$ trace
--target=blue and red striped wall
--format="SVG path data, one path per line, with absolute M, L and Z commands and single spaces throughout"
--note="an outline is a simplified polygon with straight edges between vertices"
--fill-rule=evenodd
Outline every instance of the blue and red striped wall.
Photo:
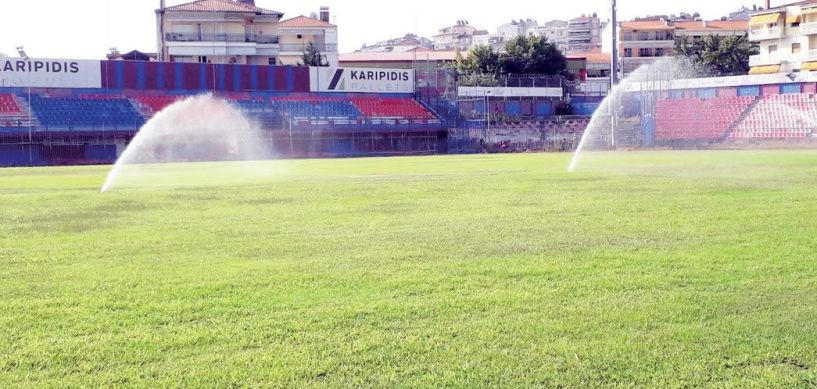
M 309 69 L 305 67 L 215 64 L 166 63 L 134 61 L 101 61 L 102 88 L 111 89 L 181 91 L 189 92 L 202 91 L 233 92 L 260 91 L 296 93 L 297 92 L 310 92 Z

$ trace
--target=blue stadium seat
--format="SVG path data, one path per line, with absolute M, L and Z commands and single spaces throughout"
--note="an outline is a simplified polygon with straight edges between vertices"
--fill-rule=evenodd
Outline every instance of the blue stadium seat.
M 70 129 L 109 129 L 113 130 L 124 129 L 137 129 L 143 125 L 145 121 L 143 117 L 129 100 L 123 97 L 78 97 L 72 96 L 50 97 L 38 95 L 33 95 L 31 99 L 32 110 L 42 126 L 49 127 L 66 127 Z

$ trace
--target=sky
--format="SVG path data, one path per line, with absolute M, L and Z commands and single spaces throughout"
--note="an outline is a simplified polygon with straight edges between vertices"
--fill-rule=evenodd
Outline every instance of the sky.
M 329 6 L 333 22 L 339 26 L 340 52 L 351 52 L 366 44 L 401 36 L 411 31 L 430 38 L 439 29 L 463 19 L 478 28 L 496 32 L 496 27 L 513 19 L 531 18 L 540 22 L 555 19 L 567 19 L 595 12 L 604 19 L 610 18 L 609 0 L 537 0 L 506 0 L 499 2 L 452 0 L 303 0 L 293 1 L 255 0 L 258 6 L 283 12 L 286 18 L 317 12 L 321 5 Z M 154 11 L 159 6 L 159 0 L 27 0 L 23 1 L 3 1 L 0 17 L 0 53 L 16 57 L 16 47 L 22 45 L 31 58 L 103 59 L 109 48 L 116 47 L 123 53 L 135 49 L 145 52 L 156 52 L 156 17 Z M 742 6 L 763 5 L 763 0 L 690 0 L 669 2 L 661 0 L 618 0 L 620 21 L 639 16 L 688 12 L 700 12 L 705 19 L 717 19 Z M 168 5 L 186 3 L 192 0 L 167 0 Z M 772 7 L 787 1 L 773 0 Z

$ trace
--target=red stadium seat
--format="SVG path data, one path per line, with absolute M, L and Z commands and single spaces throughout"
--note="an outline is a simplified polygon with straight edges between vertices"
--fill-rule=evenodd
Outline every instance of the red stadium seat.
M 795 138 L 805 138 L 813 136 L 817 131 L 817 96 L 812 94 L 785 94 L 764 96 L 745 118 L 729 136 L 734 139 Z
M 656 106 L 656 141 L 690 140 L 694 141 L 703 140 L 718 140 L 726 137 L 729 130 L 735 125 L 737 121 L 751 105 L 755 98 L 751 96 L 740 96 L 736 97 L 719 97 L 707 99 L 694 98 L 690 99 L 669 99 L 659 100 Z

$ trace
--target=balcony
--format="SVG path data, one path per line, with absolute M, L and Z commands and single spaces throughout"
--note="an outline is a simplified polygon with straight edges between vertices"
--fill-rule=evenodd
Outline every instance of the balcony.
M 306 44 L 280 44 L 280 53 L 302 53 L 308 45 Z M 319 51 L 323 53 L 333 53 L 338 51 L 338 46 L 335 44 L 327 44 L 315 43 L 314 45 L 317 49 Z
M 750 56 L 750 60 L 749 63 L 751 67 L 760 66 L 773 65 L 780 64 L 781 60 L 778 54 L 762 54 L 758 55 Z
M 772 28 L 754 29 L 750 30 L 749 38 L 753 41 L 758 41 L 774 39 L 778 39 L 782 37 L 782 28 L 776 27 L 777 28 Z
M 803 35 L 813 35 L 817 34 L 817 22 L 812 22 L 808 23 L 804 23 L 800 24 L 800 33 Z
M 245 43 L 272 44 L 278 44 L 279 40 L 279 37 L 275 35 L 261 35 L 239 34 L 215 34 L 193 33 L 166 33 L 166 42 L 222 42 Z
M 661 39 L 652 39 L 650 40 L 638 40 L 622 41 L 621 44 L 626 48 L 674 48 L 675 42 L 674 40 L 668 39 L 663 40 Z

